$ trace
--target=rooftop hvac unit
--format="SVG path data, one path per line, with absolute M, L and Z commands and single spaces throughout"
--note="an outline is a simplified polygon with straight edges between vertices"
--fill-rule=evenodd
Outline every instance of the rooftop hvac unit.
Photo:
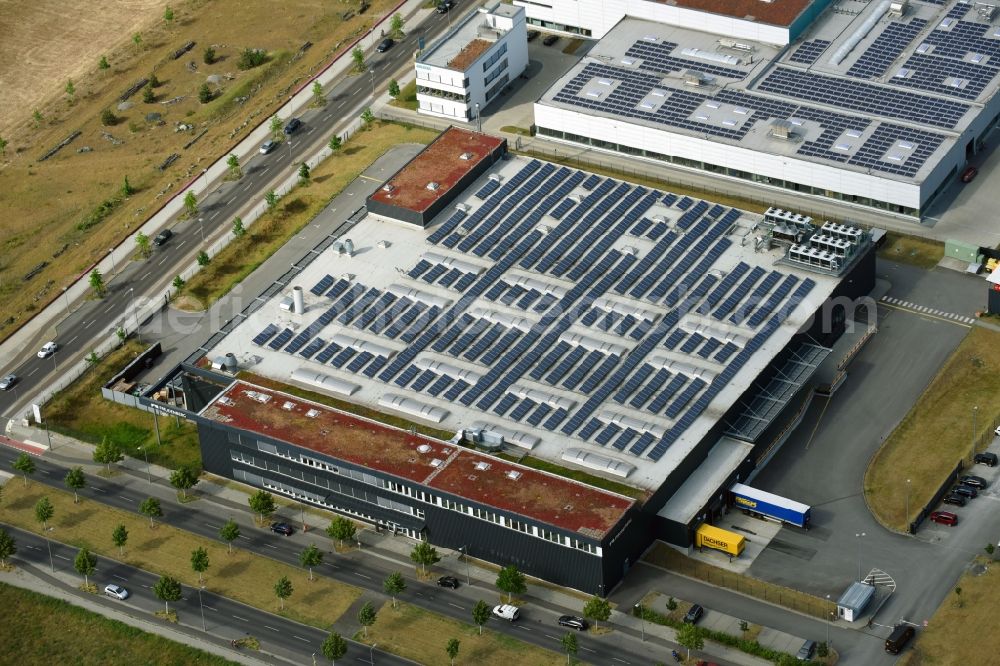
M 426 189 L 431 191 L 435 191 L 439 189 L 440 186 L 438 182 L 432 181 L 426 185 Z
M 750 52 L 755 50 L 753 45 L 735 40 L 731 38 L 722 38 L 717 41 L 722 47 L 732 49 Z
M 468 161 L 474 158 L 474 154 L 470 152 L 465 152 L 460 155 L 460 159 L 466 161 Z
M 684 85 L 695 86 L 702 86 L 706 82 L 704 75 L 700 72 L 693 70 L 686 70 L 683 76 Z
M 908 4 L 907 0 L 893 0 L 890 4 L 888 15 L 891 17 L 902 17 L 906 12 L 908 8 Z
M 793 130 L 793 126 L 791 122 L 786 120 L 775 120 L 772 124 L 770 130 L 770 135 L 775 138 L 787 141 L 791 141 L 795 139 L 795 134 Z
M 983 20 L 990 21 L 993 19 L 997 11 L 997 6 L 992 4 L 982 3 L 977 3 L 976 8 L 979 15 Z

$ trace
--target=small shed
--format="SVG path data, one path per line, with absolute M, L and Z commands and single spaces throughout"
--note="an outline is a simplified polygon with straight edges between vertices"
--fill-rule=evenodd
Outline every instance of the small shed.
M 850 622 L 854 621 L 862 615 L 865 609 L 871 601 L 875 594 L 875 586 L 861 582 L 853 582 L 844 592 L 838 600 L 837 605 L 838 613 L 838 617 Z

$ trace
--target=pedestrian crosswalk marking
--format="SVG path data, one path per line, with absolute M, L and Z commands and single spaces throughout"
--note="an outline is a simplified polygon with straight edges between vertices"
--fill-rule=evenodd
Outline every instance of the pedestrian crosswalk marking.
M 944 311 L 926 306 L 920 305 L 894 297 L 886 295 L 880 300 L 884 303 L 895 306 L 900 309 L 908 310 L 918 314 L 926 314 L 935 316 L 947 320 L 952 320 L 967 325 L 971 325 L 976 322 L 976 318 L 954 313 Z

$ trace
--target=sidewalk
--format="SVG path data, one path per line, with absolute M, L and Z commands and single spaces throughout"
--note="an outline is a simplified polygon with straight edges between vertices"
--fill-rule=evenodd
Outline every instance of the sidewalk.
M 243 514 L 252 519 L 248 506 L 248 493 L 233 483 L 225 484 L 203 477 L 193 491 L 201 499 L 185 507 L 222 515 Z M 632 615 L 630 609 L 614 610 L 610 622 L 618 632 L 643 641 L 648 647 L 651 663 L 662 659 L 664 650 L 676 646 L 675 630 L 647 622 Z M 495 591 L 496 569 L 473 558 L 463 558 L 461 552 L 439 549 L 442 560 L 434 566 L 438 573 L 453 575 L 463 582 L 474 584 L 487 591 L 486 602 L 493 603 L 493 595 L 500 595 Z M 529 579 L 528 593 L 522 596 L 531 606 L 544 608 L 560 614 L 568 613 L 582 615 L 583 605 L 589 597 L 581 592 L 560 590 L 542 581 Z M 407 569 L 413 566 L 409 556 L 414 542 L 405 537 L 365 529 L 358 532 L 357 537 L 361 550 Z M 141 459 L 127 457 L 116 466 L 120 472 L 132 478 L 130 482 L 151 483 L 149 494 L 165 501 L 176 502 L 176 491 L 169 483 L 170 470 L 156 465 L 148 465 Z M 65 466 L 82 466 L 87 473 L 96 473 L 104 467 L 93 462 L 91 445 L 57 433 L 50 433 L 52 448 L 41 456 Z M 317 532 L 324 536 L 329 519 L 289 507 L 280 507 L 278 513 L 287 521 L 304 527 L 304 532 Z M 712 644 L 713 656 L 741 666 L 762 666 L 770 662 L 721 645 Z M 45 432 L 41 429 L 10 422 L 7 435 L 15 441 L 47 442 Z M 793 654 L 801 644 L 802 639 L 775 631 L 762 632 L 761 644 L 786 651 L 794 644 Z M 730 618 L 734 627 L 738 624 L 737 618 Z

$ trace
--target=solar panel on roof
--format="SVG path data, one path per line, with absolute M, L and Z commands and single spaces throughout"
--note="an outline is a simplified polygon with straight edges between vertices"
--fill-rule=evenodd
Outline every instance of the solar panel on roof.
M 326 344 L 324 340 L 320 338 L 314 338 L 299 354 L 305 358 L 309 359 Z
M 506 394 L 493 408 L 493 412 L 503 417 L 517 401 L 517 398 L 511 394 Z
M 289 328 L 285 328 L 272 340 L 266 345 L 276 351 L 287 343 L 293 337 L 293 331 Z
M 370 361 L 375 357 L 372 353 L 365 351 L 357 355 L 347 366 L 347 370 L 353 373 L 357 373 Z
M 311 293 L 317 296 L 321 295 L 334 283 L 335 279 L 331 276 L 327 274 L 316 283 L 310 290 Z
M 447 391 L 444 396 L 445 399 L 449 401 L 455 401 L 464 390 L 468 388 L 471 385 L 464 380 L 458 379 Z
M 321 363 L 327 363 L 335 354 L 341 350 L 341 346 L 336 343 L 332 342 L 318 354 L 316 356 L 315 360 Z
M 595 438 L 595 442 L 603 446 L 607 445 L 614 436 L 621 431 L 620 425 L 612 424 L 608 424 Z
M 395 383 L 401 387 L 405 387 L 421 372 L 416 366 L 409 366 L 396 378 Z
M 279 329 L 274 323 L 268 325 L 252 339 L 252 344 L 259 346 L 261 346 L 277 333 Z
M 353 356 L 356 354 L 356 350 L 350 347 L 346 347 L 339 352 L 330 362 L 334 367 L 340 368 Z

